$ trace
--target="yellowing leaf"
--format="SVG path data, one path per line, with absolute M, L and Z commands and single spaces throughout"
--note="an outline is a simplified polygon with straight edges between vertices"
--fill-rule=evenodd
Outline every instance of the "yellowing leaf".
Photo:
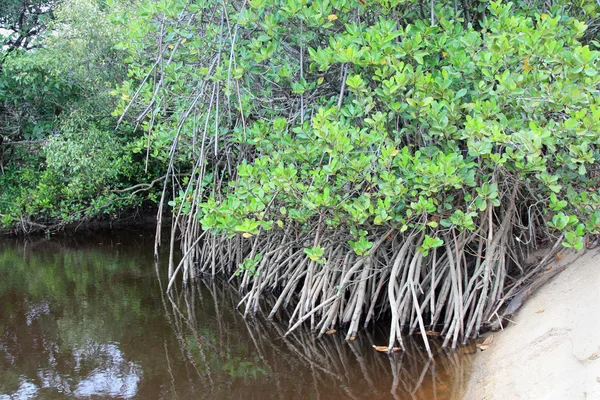
M 125 101 L 130 101 L 131 99 L 129 95 L 125 93 L 123 94 L 122 94 L 121 98 Z
M 390 349 L 389 348 L 388 346 L 378 346 L 374 345 L 372 347 L 377 351 L 382 352 L 386 352 Z
M 530 71 L 534 68 L 529 64 L 530 57 L 529 59 L 528 57 L 524 59 L 523 68 L 524 71 Z
M 383 60 L 379 63 L 382 65 L 383 65 L 387 64 L 387 61 L 385 60 Z
M 488 336 L 482 343 L 482 345 L 489 345 L 493 342 L 494 338 L 494 336 L 492 335 Z
M 396 148 L 391 154 L 392 157 L 396 156 L 399 152 L 398 148 L 397 150 Z
M 447 57 L 448 55 L 448 53 L 443 51 L 442 50 L 442 55 L 443 57 Z
M 545 13 L 544 12 L 541 16 L 541 19 L 544 19 L 549 17 L 549 15 Z
M 327 335 L 331 335 L 336 333 L 337 332 L 336 329 L 332 329 L 328 330 L 325 332 Z
M 542 309 L 539 309 L 541 310 L 536 311 L 536 313 L 540 314 L 544 312 L 546 310 Z
M 182 44 L 186 42 L 187 40 L 185 37 L 181 42 Z
M 319 83 L 317 84 L 322 84 L 324 80 L 324 77 L 319 77 L 317 81 Z
M 241 235 L 245 238 L 249 238 L 253 236 L 253 234 L 246 232 Z
M 326 18 L 330 21 L 333 21 L 338 19 L 337 15 L 333 14 L 331 14 Z
M 477 344 L 476 347 L 482 351 L 483 351 L 487 350 L 490 346 L 494 339 L 494 337 L 493 335 L 489 335 L 481 344 Z
M 173 49 L 175 47 L 173 45 L 169 45 L 168 47 L 169 49 Z
M 353 341 L 357 338 L 355 336 L 351 336 L 348 340 L 351 341 Z

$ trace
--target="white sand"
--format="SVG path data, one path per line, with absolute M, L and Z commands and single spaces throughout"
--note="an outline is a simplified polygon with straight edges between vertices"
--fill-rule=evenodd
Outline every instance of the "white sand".
M 494 341 L 488 350 L 479 353 L 475 356 L 472 374 L 467 385 L 467 390 L 463 398 L 469 400 L 503 400 L 522 399 L 545 400 L 568 400 L 575 399 L 600 400 L 600 249 L 590 250 L 577 258 L 574 253 L 566 257 L 560 263 L 573 262 L 565 270 L 536 292 L 514 316 L 515 323 L 501 331 L 494 333 Z

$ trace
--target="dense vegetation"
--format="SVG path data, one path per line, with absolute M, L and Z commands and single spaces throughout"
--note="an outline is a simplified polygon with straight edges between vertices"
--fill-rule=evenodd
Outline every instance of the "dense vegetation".
M 55 228 L 66 223 L 77 222 L 99 215 L 118 215 L 139 205 L 143 198 L 121 189 L 155 178 L 152 165 L 145 166 L 141 158 L 132 153 L 131 144 L 141 134 L 127 124 L 115 130 L 117 119 L 113 114 L 118 101 L 110 92 L 123 82 L 127 73 L 123 52 L 115 47 L 124 38 L 125 26 L 112 21 L 117 14 L 127 11 L 120 2 L 108 5 L 103 2 L 72 0 L 59 2 L 13 1 L 13 13 L 7 13 L 0 21 L 3 27 L 11 27 L 18 20 L 31 20 L 31 26 L 25 30 L 18 27 L 4 38 L 6 44 L 0 57 L 0 194 L 0 226 L 26 231 Z M 41 12 L 39 19 L 29 16 Z
M 383 317 L 390 319 L 389 350 L 400 344 L 404 330 L 441 331 L 449 344 L 478 334 L 486 325 L 501 318 L 500 308 L 525 282 L 539 274 L 544 263 L 530 262 L 530 252 L 543 247 L 584 247 L 586 235 L 600 232 L 598 173 L 600 113 L 598 36 L 600 7 L 594 0 L 510 3 L 469 1 L 358 0 L 142 1 L 127 3 L 68 0 L 57 4 L 49 34 L 39 39 L 40 49 L 19 48 L 4 56 L 0 81 L 4 144 L 0 199 L 0 213 L 6 227 L 32 220 L 61 223 L 136 207 L 144 199 L 157 202 L 160 217 L 173 211 L 169 287 L 181 273 L 184 282 L 202 274 L 231 276 L 246 295 L 240 305 L 246 313 L 258 311 L 267 291 L 279 296 L 269 314 L 291 308 L 290 330 L 306 322 L 321 335 L 337 325 L 348 325 L 347 340 L 352 340 L 361 325 Z M 180 243 L 183 259 L 175 265 L 175 241 Z

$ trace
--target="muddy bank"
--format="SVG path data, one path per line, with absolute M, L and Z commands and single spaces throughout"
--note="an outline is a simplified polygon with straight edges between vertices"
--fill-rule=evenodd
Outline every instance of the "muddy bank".
M 553 269 L 567 264 L 566 269 L 534 294 L 514 317 L 513 322 L 504 331 L 495 333 L 490 348 L 476 355 L 464 399 L 472 400 L 539 399 L 557 400 L 570 399 L 600 400 L 600 248 L 583 253 L 566 255 L 561 261 L 555 260 Z

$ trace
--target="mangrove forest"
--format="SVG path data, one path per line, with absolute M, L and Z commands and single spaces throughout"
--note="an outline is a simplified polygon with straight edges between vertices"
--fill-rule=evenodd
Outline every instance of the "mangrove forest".
M 5 0 L 0 5 L 0 230 L 7 234 L 48 234 L 100 222 L 129 224 L 148 217 L 156 223 L 155 244 L 148 251 L 161 261 L 164 293 L 189 289 L 198 280 L 232 286 L 241 297 L 231 306 L 247 317 L 258 314 L 285 322 L 281 337 L 309 332 L 316 337 L 338 332 L 347 343 L 361 339 L 361 331 L 375 323 L 387 329 L 383 352 L 403 351 L 405 334 L 418 334 L 432 358 L 431 336 L 442 337 L 441 346 L 454 348 L 487 330 L 500 328 L 523 300 L 523 291 L 543 278 L 550 261 L 565 248 L 583 249 L 598 238 L 600 227 L 600 3 L 595 0 L 516 0 L 512 2 L 466 0 Z

